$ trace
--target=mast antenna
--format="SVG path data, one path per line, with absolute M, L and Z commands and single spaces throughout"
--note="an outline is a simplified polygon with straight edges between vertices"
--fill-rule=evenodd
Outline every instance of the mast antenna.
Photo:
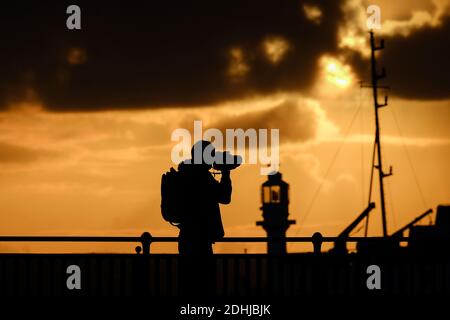
M 384 49 L 384 40 L 380 39 L 380 46 L 376 45 L 373 31 L 370 31 L 371 57 L 371 85 L 362 85 L 362 87 L 368 87 L 372 88 L 375 114 L 375 124 L 376 126 L 373 159 L 371 171 L 371 175 L 373 178 L 373 170 L 377 168 L 379 175 L 379 187 L 381 206 L 382 222 L 383 236 L 387 237 L 388 233 L 387 228 L 386 210 L 385 201 L 384 186 L 383 179 L 392 175 L 392 165 L 390 168 L 388 173 L 383 172 L 380 134 L 379 115 L 379 109 L 388 105 L 388 96 L 385 96 L 383 104 L 378 103 L 378 88 L 384 88 L 389 89 L 389 87 L 379 85 L 378 81 L 386 77 L 386 69 L 382 68 L 381 74 L 378 74 L 377 69 L 375 52 Z M 371 177 L 369 192 L 369 204 L 371 200 L 371 193 L 373 181 Z M 375 159 L 375 151 L 377 155 L 377 164 L 374 163 Z

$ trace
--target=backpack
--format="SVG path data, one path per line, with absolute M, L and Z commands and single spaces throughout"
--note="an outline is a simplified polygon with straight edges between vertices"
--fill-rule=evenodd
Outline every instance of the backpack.
M 171 167 L 169 171 L 163 174 L 161 180 L 161 212 L 164 220 L 168 221 L 172 225 L 179 227 L 181 220 L 181 211 L 182 207 L 181 200 L 181 183 L 180 172 Z

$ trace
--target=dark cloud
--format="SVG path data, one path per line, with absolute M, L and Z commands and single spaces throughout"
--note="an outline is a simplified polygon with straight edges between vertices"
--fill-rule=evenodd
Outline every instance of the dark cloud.
M 300 104 L 293 100 L 289 100 L 265 111 L 251 112 L 240 115 L 226 117 L 219 121 L 212 124 L 211 127 L 220 129 L 225 135 L 226 129 L 230 129 L 241 128 L 245 130 L 250 129 L 280 129 L 280 143 L 291 142 L 304 142 L 315 138 L 319 120 L 319 113 L 314 109 L 315 107 L 304 104 Z
M 37 97 L 52 111 L 89 110 L 144 107 L 201 105 L 256 94 L 263 94 L 281 91 L 306 91 L 314 82 L 317 56 L 336 49 L 336 32 L 340 16 L 339 1 L 306 1 L 320 7 L 323 16 L 319 25 L 308 20 L 302 12 L 302 1 L 232 0 L 209 1 L 121 1 L 77 2 L 82 11 L 82 31 L 70 31 L 66 29 L 66 8 L 71 2 L 60 1 L 15 3 L 3 8 L 0 14 L 0 31 L 2 47 L 0 51 L 0 67 L 2 74 L 0 81 L 0 103 L 3 107 L 12 101 Z M 271 63 L 263 53 L 262 42 L 270 36 L 281 37 L 289 43 L 289 49 L 278 64 Z M 227 77 L 231 48 L 241 48 L 248 72 L 237 80 Z
M 17 145 L 6 143 L 0 142 L 0 164 L 26 163 L 34 162 L 38 160 L 45 159 L 53 158 L 59 156 L 59 153 L 53 151 L 41 149 L 34 149 Z
M 443 19 L 442 26 L 435 28 L 426 28 L 418 30 L 410 35 L 410 37 L 403 37 L 399 36 L 386 38 L 386 45 L 385 56 L 381 62 L 384 62 L 389 72 L 389 83 L 392 83 L 393 93 L 406 98 L 419 99 L 446 99 L 450 98 L 450 46 L 449 38 L 450 32 L 450 16 Z
M 450 99 L 450 44 L 449 40 L 450 30 L 450 15 L 442 19 L 442 25 L 438 27 L 424 27 L 414 31 L 407 37 L 399 35 L 385 36 L 385 49 L 379 52 L 379 57 L 378 68 L 381 73 L 381 67 L 385 66 L 387 70 L 387 77 L 384 81 L 392 88 L 390 94 L 409 99 L 426 100 Z M 370 79 L 370 62 L 361 58 L 360 56 L 355 56 L 352 63 L 360 78 L 366 80 Z M 378 42 L 381 37 L 377 37 Z
M 218 0 L 214 1 L 106 1 L 77 1 L 82 11 L 82 30 L 70 31 L 66 29 L 66 7 L 73 2 L 59 1 L 9 3 L 0 11 L 0 109 L 18 101 L 38 98 L 49 111 L 90 111 L 110 109 L 203 105 L 250 96 L 293 91 L 307 93 L 314 82 L 317 69 L 317 58 L 323 54 L 337 53 L 337 36 L 340 23 L 352 17 L 344 16 L 340 9 L 343 1 L 239 0 Z M 446 17 L 438 28 L 425 27 L 412 33 L 409 37 L 391 36 L 386 38 L 386 48 L 379 63 L 387 67 L 392 93 L 402 97 L 416 99 L 450 99 L 449 41 L 450 17 Z M 278 63 L 271 63 L 263 51 L 262 41 L 272 38 L 284 39 L 290 47 Z M 241 49 L 243 73 L 240 77 L 230 78 L 228 72 L 231 62 L 230 51 L 233 47 Z M 307 20 L 302 9 L 304 3 L 314 4 L 322 11 L 321 24 Z M 352 65 L 363 80 L 369 77 L 368 62 L 357 56 Z

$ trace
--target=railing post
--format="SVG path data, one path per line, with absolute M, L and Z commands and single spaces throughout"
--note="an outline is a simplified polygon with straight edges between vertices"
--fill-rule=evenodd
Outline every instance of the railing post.
M 141 235 L 142 253 L 144 255 L 149 255 L 150 253 L 150 246 L 152 242 L 152 237 L 150 233 L 149 232 L 145 232 Z
M 312 237 L 312 241 L 314 249 L 314 254 L 319 255 L 321 254 L 321 248 L 323 241 L 323 237 L 320 232 L 315 232 Z

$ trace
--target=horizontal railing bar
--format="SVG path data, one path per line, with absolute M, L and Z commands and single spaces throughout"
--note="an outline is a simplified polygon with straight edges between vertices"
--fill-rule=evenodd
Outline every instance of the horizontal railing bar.
M 224 238 L 216 242 L 267 242 L 268 238 L 264 237 L 254 237 L 250 238 L 242 237 L 231 237 L 227 238 Z M 387 240 L 387 238 L 381 237 L 353 237 L 345 239 L 346 242 L 370 241 L 376 241 Z M 315 238 L 309 237 L 287 237 L 283 239 L 287 242 L 313 242 Z M 336 237 L 324 237 L 319 240 L 325 242 L 334 242 L 340 238 Z M 395 238 L 395 241 L 408 241 L 408 238 L 404 237 Z
M 142 237 L 100 236 L 0 236 L 0 242 L 142 242 Z M 351 237 L 344 239 L 340 239 L 337 237 L 323 237 L 319 240 L 322 242 L 334 242 L 337 240 L 342 240 L 346 242 L 356 242 L 361 241 L 366 242 L 387 240 L 391 240 L 396 242 L 409 241 L 409 238 L 405 237 L 396 237 L 392 239 L 381 237 Z M 227 237 L 214 242 L 266 242 L 270 239 L 266 237 Z M 150 243 L 161 242 L 178 242 L 178 237 L 150 237 Z M 313 242 L 313 237 L 287 237 L 282 240 L 289 242 Z
M 141 242 L 141 237 L 119 237 L 97 236 L 0 236 L 0 242 L 62 242 Z

